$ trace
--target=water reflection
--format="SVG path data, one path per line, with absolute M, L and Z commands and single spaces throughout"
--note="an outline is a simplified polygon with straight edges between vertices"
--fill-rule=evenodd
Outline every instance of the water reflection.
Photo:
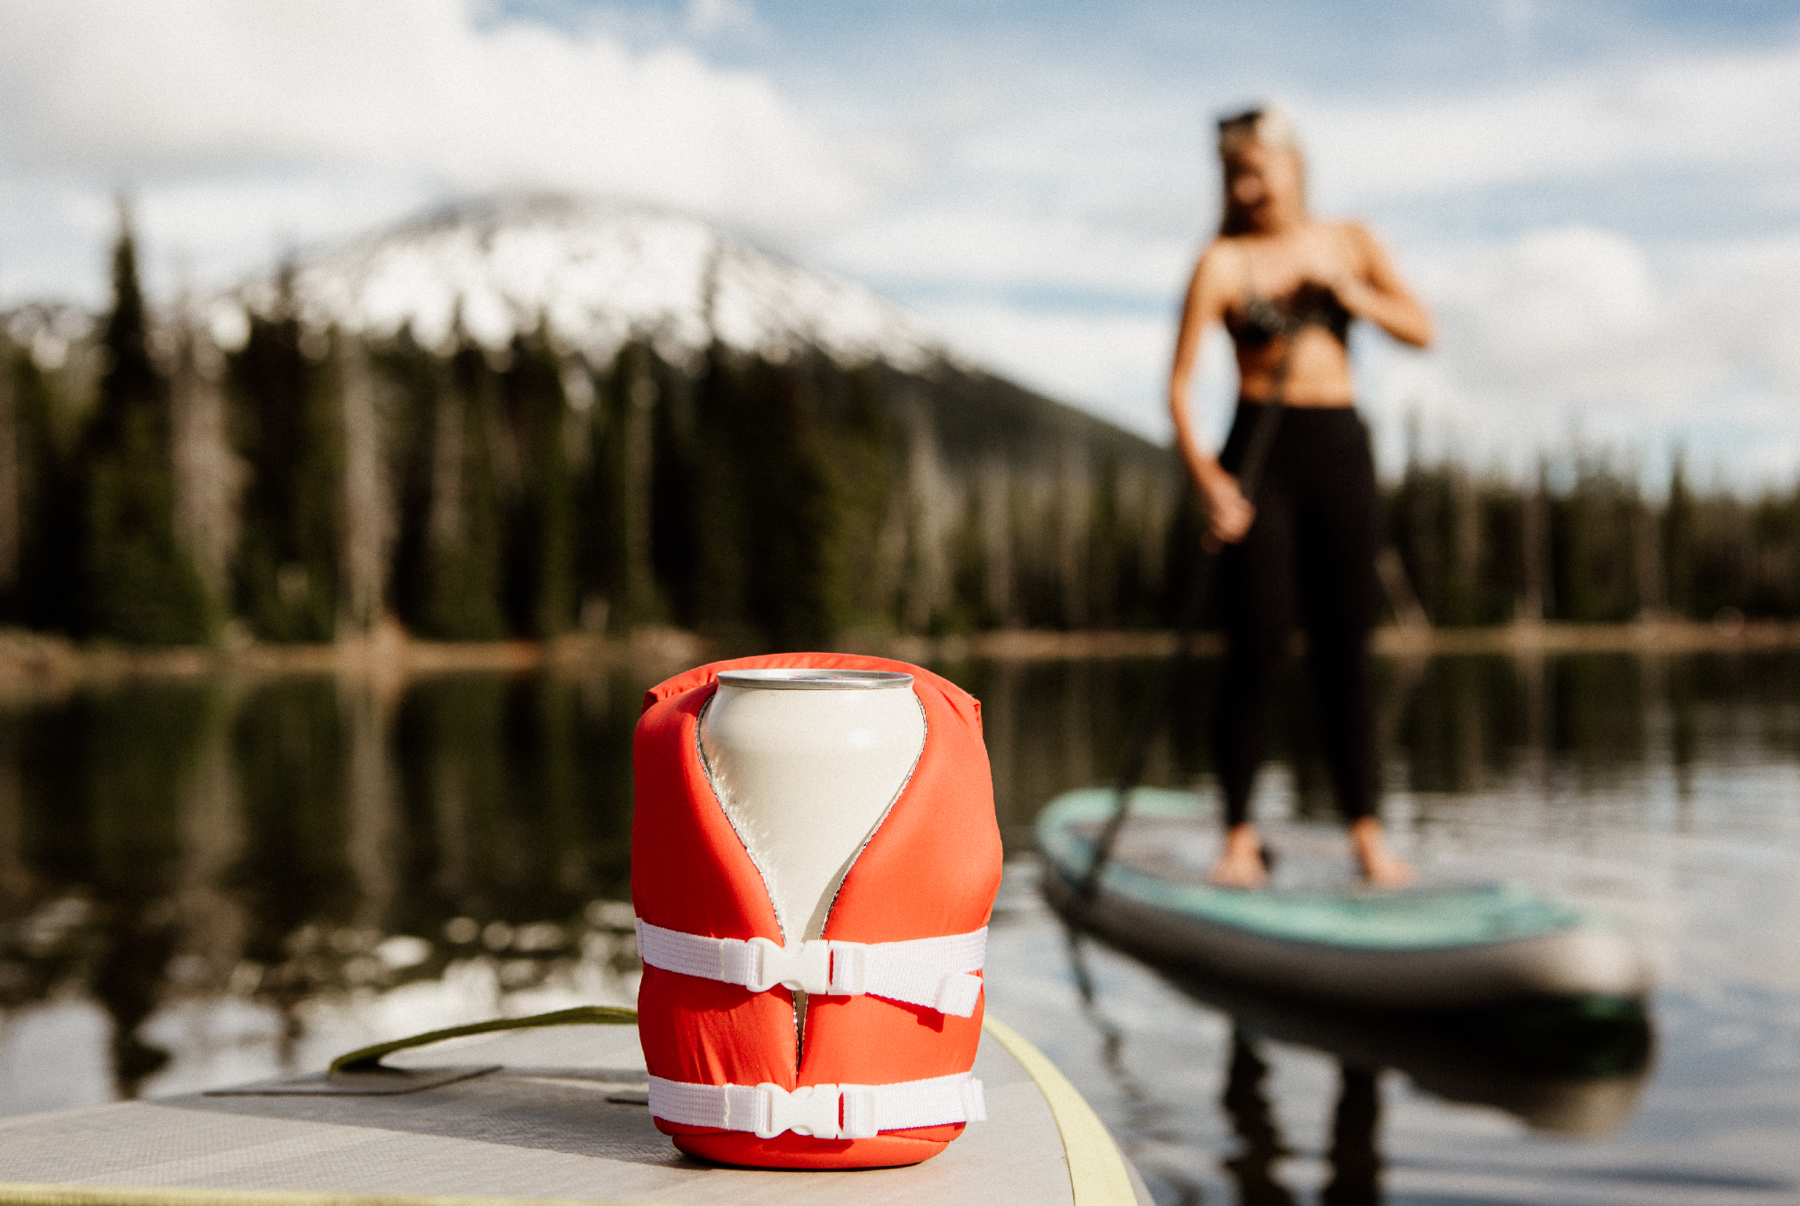
M 1282 1182 L 1274 1165 L 1292 1152 L 1280 1135 L 1263 1085 L 1269 1068 L 1257 1053 L 1255 1037 L 1241 1026 L 1233 1029 L 1228 1074 L 1221 1104 L 1241 1145 L 1239 1153 L 1222 1162 L 1235 1181 L 1241 1206 L 1291 1206 L 1299 1200 Z M 1381 1201 L 1380 1186 L 1381 1159 L 1376 1144 L 1380 1110 L 1378 1071 L 1340 1062 L 1338 1091 L 1332 1119 L 1328 1158 L 1331 1174 L 1319 1197 L 1323 1206 L 1373 1206 Z
M 291 1068 L 320 1001 L 355 1001 L 415 983 L 441 984 L 451 969 L 473 963 L 487 970 L 490 999 L 610 975 L 624 994 L 636 962 L 627 938 L 631 912 L 604 907 L 627 894 L 630 800 L 629 746 L 636 693 L 578 681 L 482 676 L 421 682 L 402 692 L 363 681 L 291 680 L 265 684 L 127 685 L 0 713 L 0 1008 L 8 1012 L 90 1000 L 105 1013 L 113 1093 L 134 1097 L 170 1063 L 170 1050 L 150 1037 L 153 1014 L 232 999 L 272 1017 L 273 1064 Z M 174 1026 L 176 1044 L 193 1046 L 197 1036 Z
M 1257 1054 L 1251 1038 L 1241 1029 L 1233 1029 L 1227 1080 L 1220 1102 L 1240 1145 L 1239 1152 L 1221 1162 L 1235 1180 L 1243 1206 L 1290 1206 L 1297 1199 L 1276 1179 L 1275 1164 L 1292 1153 L 1279 1133 L 1263 1084 L 1269 1067 Z
M 1323 1203 L 1364 1206 L 1381 1201 L 1380 1078 L 1387 1069 L 1403 1074 L 1415 1089 L 1449 1102 L 1489 1106 L 1507 1112 L 1540 1132 L 1592 1139 L 1614 1132 L 1627 1122 L 1648 1075 L 1652 1032 L 1642 1011 L 1599 1003 L 1557 1003 L 1489 1013 L 1400 1021 L 1356 1017 L 1242 994 L 1189 978 L 1175 980 L 1178 987 L 1233 1018 L 1232 1053 L 1221 1103 L 1242 1145 L 1238 1155 L 1226 1161 L 1244 1204 L 1292 1200 L 1271 1170 L 1274 1161 L 1290 1152 L 1275 1126 L 1263 1086 L 1266 1066 L 1256 1051 L 1262 1041 L 1277 1041 L 1327 1054 L 1337 1064 L 1338 1080 L 1327 1159 L 1332 1174 L 1320 1197 Z
M 1329 1206 L 1372 1206 L 1381 1202 L 1380 1081 L 1387 1070 L 1402 1074 L 1414 1089 L 1450 1103 L 1491 1107 L 1512 1115 L 1536 1132 L 1592 1139 L 1612 1133 L 1627 1123 L 1650 1073 L 1653 1038 L 1649 1017 L 1637 1002 L 1598 1000 L 1545 1002 L 1432 1016 L 1384 1017 L 1307 1004 L 1196 976 L 1190 969 L 1160 968 L 1157 973 L 1180 993 L 1229 1020 L 1231 1037 L 1219 1105 L 1234 1140 L 1234 1150 L 1220 1160 L 1243 1206 L 1287 1206 L 1300 1200 L 1284 1181 L 1279 1164 L 1297 1153 L 1282 1133 L 1265 1084 L 1270 1070 L 1261 1048 L 1271 1042 L 1327 1056 L 1336 1067 L 1337 1082 L 1325 1158 L 1330 1173 L 1318 1199 Z M 1069 928 L 1066 948 L 1083 1015 L 1100 1040 L 1100 1057 L 1116 1092 L 1140 1117 L 1155 1115 L 1154 1097 L 1131 1071 L 1127 1031 L 1109 1016 L 1089 966 L 1086 935 Z M 1200 1186 L 1165 1177 L 1184 1202 L 1202 1200 Z
M 645 681 L 623 668 L 522 675 L 445 676 L 402 683 L 332 678 L 123 684 L 0 707 L 0 1113 L 255 1079 L 322 1060 L 369 1038 L 489 1015 L 632 996 L 636 966 L 628 905 L 631 733 Z M 1800 655 L 1462 657 L 1379 663 L 1390 806 L 1397 834 L 1437 866 L 1530 878 L 1662 936 L 1659 959 L 1682 970 L 1672 1043 L 1724 1043 L 1731 1009 L 1763 1026 L 1758 1043 L 1791 1047 L 1800 960 L 1746 932 L 1744 917 L 1800 918 L 1790 876 L 1731 870 L 1800 847 L 1800 816 L 1791 807 L 1800 737 Z M 1491 1059 L 1434 1035 L 1342 1034 L 1194 983 L 1180 986 L 1201 1011 L 1245 1027 L 1202 1090 L 1171 1097 L 1159 1051 L 1133 1049 L 1135 1021 L 1110 1022 L 1093 1091 L 1125 1136 L 1191 1135 L 1224 1086 L 1252 1112 L 1213 1120 L 1249 1128 L 1230 1150 L 1253 1182 L 1281 1194 L 1279 1152 L 1253 1147 L 1255 1064 L 1283 1048 L 1320 1052 L 1350 1069 L 1317 1104 L 1332 1117 L 1305 1134 L 1338 1155 L 1336 1201 L 1400 1174 L 1376 1160 L 1381 1074 L 1452 1102 L 1477 1103 L 1546 1133 L 1600 1134 L 1627 1121 L 1646 1084 L 1648 1043 L 1590 1069 L 1532 1067 L 1515 1052 Z M 1013 661 L 941 667 L 982 698 L 1004 834 L 1013 857 L 1028 849 L 1034 812 L 1059 792 L 1109 779 L 1156 666 L 1147 662 Z M 1304 683 L 1297 678 L 1260 809 L 1301 822 L 1334 817 L 1326 774 L 1311 750 Z M 1208 783 L 1212 663 L 1196 665 L 1151 759 L 1151 783 Z M 1768 1006 L 1706 991 L 1755 959 Z M 1212 1182 L 1168 1176 L 1156 1183 L 1176 1199 Z M 1692 838 L 1699 854 L 1670 855 L 1668 842 Z M 1093 1034 L 1065 1012 L 1054 1024 Z

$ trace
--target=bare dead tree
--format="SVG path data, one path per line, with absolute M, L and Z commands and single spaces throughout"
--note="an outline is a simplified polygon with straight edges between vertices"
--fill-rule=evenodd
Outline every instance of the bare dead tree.
M 229 596 L 231 563 L 240 533 L 240 498 L 248 476 L 246 467 L 233 448 L 228 435 L 226 405 L 222 386 L 223 358 L 209 336 L 190 317 L 179 318 L 173 336 L 173 362 L 170 383 L 171 452 L 174 470 L 175 530 L 215 600 Z
M 380 387 L 371 370 L 366 346 L 360 338 L 346 336 L 338 338 L 336 359 L 341 412 L 344 465 L 342 484 L 343 541 L 341 549 L 340 630 L 346 635 L 366 633 L 378 622 L 384 606 L 387 568 L 398 523 L 387 473 L 386 425 Z

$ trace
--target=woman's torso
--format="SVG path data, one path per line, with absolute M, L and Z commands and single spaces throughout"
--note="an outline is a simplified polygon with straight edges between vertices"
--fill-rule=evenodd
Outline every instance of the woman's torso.
M 1364 269 L 1353 242 L 1339 224 L 1309 221 L 1277 234 L 1222 237 L 1218 242 L 1234 254 L 1236 286 L 1223 318 L 1235 347 L 1242 397 L 1261 403 L 1279 399 L 1293 407 L 1350 407 L 1354 400 L 1347 343 L 1350 315 L 1323 281 L 1363 275 Z

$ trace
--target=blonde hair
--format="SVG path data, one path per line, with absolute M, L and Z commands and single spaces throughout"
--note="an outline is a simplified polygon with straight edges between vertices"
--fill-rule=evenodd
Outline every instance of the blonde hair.
M 1302 158 L 1302 150 L 1294 123 L 1285 111 L 1272 104 L 1252 108 L 1217 119 L 1218 153 L 1223 161 L 1253 142 L 1270 150 L 1291 152 L 1298 159 Z M 1242 206 L 1234 200 L 1228 182 L 1222 178 L 1223 199 L 1219 234 L 1223 236 L 1243 234 L 1252 228 L 1249 217 Z M 1301 180 L 1304 189 L 1304 166 L 1302 161 Z

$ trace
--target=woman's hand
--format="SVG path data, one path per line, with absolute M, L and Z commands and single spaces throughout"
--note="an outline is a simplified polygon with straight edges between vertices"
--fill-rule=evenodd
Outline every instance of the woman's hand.
M 1393 337 L 1417 348 L 1429 347 L 1435 334 L 1430 314 L 1407 289 L 1376 238 L 1356 223 L 1344 223 L 1336 229 L 1343 240 L 1338 255 L 1319 251 L 1303 272 L 1303 283 L 1328 290 L 1352 316 L 1375 323 Z
M 1352 241 L 1339 230 L 1327 241 L 1316 240 L 1307 246 L 1301 266 L 1300 279 L 1295 296 L 1302 297 L 1309 292 L 1330 296 L 1354 317 L 1368 319 L 1372 308 L 1380 305 L 1377 290 L 1359 269 L 1363 258 Z
M 1346 271 L 1339 271 L 1330 274 L 1314 277 L 1308 282 L 1333 296 L 1340 305 L 1355 318 L 1369 318 L 1371 307 L 1379 305 L 1378 297 L 1369 282 Z
M 1205 508 L 1208 522 L 1207 540 L 1213 546 L 1238 543 L 1247 535 L 1255 517 L 1255 508 L 1243 495 L 1237 478 L 1213 462 L 1195 475 Z
M 1208 325 L 1221 320 L 1227 303 L 1245 273 L 1227 246 L 1215 241 L 1197 263 L 1184 303 L 1170 376 L 1169 401 L 1175 444 L 1199 492 L 1207 517 L 1208 530 L 1204 539 L 1208 548 L 1215 551 L 1223 544 L 1240 542 L 1250 530 L 1256 511 L 1243 494 L 1236 478 L 1224 470 L 1196 437 L 1187 402 L 1188 387 L 1198 361 L 1202 333 Z

